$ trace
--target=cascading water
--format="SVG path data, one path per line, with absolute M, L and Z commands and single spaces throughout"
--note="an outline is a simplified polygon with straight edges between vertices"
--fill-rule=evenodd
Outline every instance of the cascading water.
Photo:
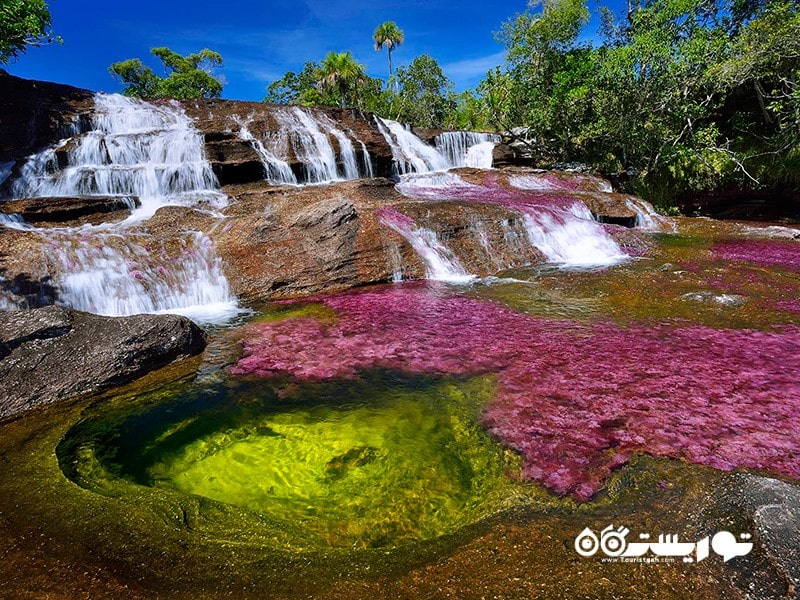
M 531 244 L 542 252 L 548 260 L 569 267 L 582 267 L 605 266 L 620 262 L 629 258 L 618 245 L 592 217 L 591 211 L 583 204 L 576 202 L 567 209 L 537 209 L 526 207 L 522 209 L 527 234 Z
M 447 170 L 450 166 L 445 158 L 434 148 L 425 143 L 401 124 L 395 121 L 375 117 L 376 125 L 391 149 L 393 157 L 394 167 L 398 176 L 414 172 L 421 173 Z
M 109 196 L 137 197 L 142 205 L 123 223 L 66 228 L 38 229 L 11 219 L 4 225 L 34 231 L 43 238 L 43 249 L 55 271 L 54 278 L 61 292 L 57 302 L 79 309 L 106 315 L 119 316 L 148 312 L 169 312 L 187 314 L 200 321 L 211 322 L 224 321 L 239 311 L 209 239 L 200 233 L 187 233 L 179 240 L 180 256 L 163 250 L 159 255 L 153 252 L 136 225 L 167 205 L 199 205 L 217 209 L 225 206 L 228 198 L 218 191 L 219 187 L 210 165 L 204 158 L 203 139 L 183 112 L 173 104 L 155 105 L 117 95 L 98 94 L 95 98 L 96 111 L 91 131 L 62 141 L 57 146 L 29 158 L 10 187 L 14 197 Z
M 298 182 L 288 163 L 285 161 L 276 157 L 273 153 L 269 151 L 259 139 L 253 135 L 249 128 L 250 120 L 242 120 L 234 117 L 235 122 L 239 125 L 239 138 L 250 143 L 253 148 L 257 153 L 264 167 L 266 179 L 269 183 L 278 184 L 291 184 L 296 185 Z
M 466 283 L 474 280 L 475 276 L 469 274 L 460 263 L 454 253 L 442 244 L 433 231 L 417 226 L 413 219 L 393 209 L 383 209 L 379 211 L 379 219 L 382 224 L 394 230 L 406 239 L 425 263 L 427 279 L 457 283 Z M 399 270 L 395 269 L 395 280 Z
M 5 162 L 0 163 L 0 186 L 10 177 L 15 161 Z
M 119 95 L 98 94 L 94 97 L 96 110 L 91 131 L 64 141 L 58 146 L 33 156 L 23 166 L 19 177 L 12 182 L 11 191 L 13 197 L 89 196 L 137 196 L 142 206 L 131 216 L 131 220 L 141 220 L 153 215 L 161 206 L 207 204 L 214 208 L 224 207 L 228 199 L 218 191 L 218 184 L 210 165 L 204 158 L 203 138 L 186 115 L 174 105 L 155 105 Z M 59 154 L 65 155 L 67 166 L 60 169 L 59 160 Z
M 445 132 L 435 137 L 435 146 L 448 162 L 451 168 L 462 167 L 484 168 L 488 169 L 492 167 L 493 161 L 492 155 L 495 146 L 500 140 L 500 136 L 496 134 L 459 131 L 454 132 Z
M 616 264 L 628 257 L 594 218 L 586 206 L 569 195 L 544 193 L 557 190 L 552 183 L 540 178 L 532 178 L 524 182 L 532 191 L 541 193 L 520 192 L 502 187 L 470 184 L 454 173 L 436 173 L 432 174 L 415 174 L 404 176 L 396 187 L 399 192 L 409 197 L 431 200 L 458 200 L 500 205 L 522 214 L 529 243 L 543 253 L 549 261 L 566 266 L 600 266 Z
M 303 164 L 304 172 L 303 183 L 323 183 L 336 181 L 357 179 L 361 176 L 371 176 L 372 172 L 371 160 L 364 144 L 359 141 L 364 168 L 360 169 L 352 137 L 338 128 L 334 122 L 324 114 L 314 115 L 298 107 L 294 107 L 284 111 L 278 111 L 275 116 L 281 126 L 281 133 L 277 138 L 282 141 L 288 140 L 297 159 Z M 336 140 L 339 151 L 338 156 L 331 142 L 331 138 Z
M 653 231 L 676 232 L 677 228 L 673 220 L 658 214 L 650 203 L 635 197 L 632 197 L 625 202 L 626 206 L 636 213 L 636 227 Z
M 160 253 L 147 244 L 155 242 L 144 236 L 131 237 L 129 232 L 93 232 L 83 235 L 78 231 L 53 232 L 49 237 L 49 253 L 51 260 L 60 262 L 58 270 L 63 273 L 60 282 L 60 301 L 76 309 L 108 316 L 166 312 L 185 315 L 206 322 L 224 321 L 233 309 L 229 287 L 210 239 L 200 232 L 186 234 L 179 239 L 180 249 L 178 257 L 170 257 L 163 249 Z

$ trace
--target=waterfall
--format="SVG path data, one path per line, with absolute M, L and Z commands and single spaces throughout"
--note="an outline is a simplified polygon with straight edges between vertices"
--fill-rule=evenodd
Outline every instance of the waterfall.
M 435 146 L 448 162 L 450 168 L 458 167 L 491 168 L 493 163 L 493 151 L 495 146 L 500 140 L 500 136 L 496 134 L 461 131 L 445 132 L 435 137 Z
M 627 207 L 634 211 L 637 214 L 635 226 L 646 230 L 657 231 L 668 231 L 675 232 L 677 228 L 673 220 L 658 214 L 650 203 L 635 197 L 630 197 L 625 203 Z
M 239 138 L 250 143 L 250 144 L 257 153 L 264 167 L 266 180 L 270 183 L 277 184 L 298 184 L 297 180 L 288 163 L 278 158 L 264 146 L 260 139 L 255 137 L 249 129 L 252 118 L 245 120 L 240 119 L 238 116 L 234 116 L 234 120 L 239 127 Z
M 143 236 L 132 236 L 129 231 L 105 232 L 86 230 L 55 230 L 44 233 L 46 254 L 62 274 L 60 278 L 60 302 L 77 309 L 102 315 L 115 316 L 145 313 L 173 313 L 186 315 L 205 322 L 220 322 L 238 311 L 210 238 L 197 231 L 180 237 L 180 256 L 172 257 L 163 249 L 157 250 L 152 246 L 156 241 Z
M 142 205 L 121 223 L 92 226 L 39 229 L 11 218 L 3 219 L 2 225 L 35 232 L 42 238 L 44 251 L 54 271 L 54 281 L 59 287 L 58 302 L 78 309 L 111 316 L 164 312 L 187 314 L 200 321 L 215 322 L 226 320 L 238 312 L 236 300 L 231 293 L 210 239 L 198 232 L 190 232 L 171 242 L 180 244 L 180 256 L 162 249 L 158 254 L 149 246 L 159 241 L 142 233 L 136 225 L 155 213 L 158 208 L 169 205 L 224 207 L 228 200 L 218 189 L 218 184 L 210 165 L 205 159 L 203 139 L 184 112 L 172 103 L 156 105 L 118 95 L 97 94 L 95 98 L 95 112 L 90 131 L 61 141 L 56 146 L 29 158 L 10 187 L 14 197 L 97 196 L 137 197 Z
M 593 218 L 588 208 L 581 203 L 575 202 L 567 211 L 559 208 L 548 209 L 541 207 L 522 207 L 523 218 L 530 243 L 544 254 L 550 262 L 560 263 L 564 266 L 584 267 L 605 266 L 618 263 L 628 258 L 617 244 Z
M 210 164 L 205 160 L 203 138 L 186 115 L 174 105 L 155 105 L 119 95 L 96 94 L 92 131 L 63 141 L 59 145 L 31 157 L 22 167 L 20 176 L 12 183 L 11 192 L 14 197 L 85 196 L 137 196 L 142 206 L 132 215 L 132 220 L 141 220 L 153 215 L 158 208 L 167 205 L 191 205 L 204 203 L 216 208 L 224 207 L 227 201 L 225 196 L 216 191 L 219 187 Z
M 323 183 L 335 181 L 358 179 L 362 174 L 360 170 L 354 145 L 350 135 L 339 129 L 331 119 L 322 113 L 316 116 L 307 111 L 297 107 L 275 113 L 282 131 L 277 138 L 290 140 L 291 148 L 298 161 L 303 164 L 305 183 Z M 358 140 L 361 146 L 362 160 L 365 164 L 364 175 L 371 176 L 372 171 L 371 160 L 364 144 Z M 338 157 L 331 142 L 331 138 L 336 140 L 339 150 Z
M 406 239 L 425 263 L 427 279 L 459 283 L 466 283 L 474 280 L 475 276 L 469 274 L 460 263 L 454 253 L 441 243 L 433 231 L 417 226 L 413 219 L 393 209 L 381 209 L 378 214 L 380 223 L 394 230 Z M 398 270 L 394 266 L 396 279 Z
M 362 140 L 358 140 L 362 150 L 362 159 L 365 166 L 364 176 L 368 178 L 374 178 L 374 173 L 371 158 L 368 151 L 366 146 Z
M 391 148 L 396 174 L 401 175 L 414 172 L 421 173 L 447 170 L 450 166 L 447 160 L 434 148 L 425 143 L 401 124 L 395 121 L 375 117 L 377 127 Z
M 509 179 L 516 188 L 524 185 L 526 190 L 558 193 L 527 193 L 506 189 L 497 185 L 482 185 L 470 184 L 454 173 L 406 174 L 395 187 L 400 193 L 409 197 L 428 200 L 451 200 L 499 205 L 522 215 L 529 244 L 542 252 L 549 261 L 567 266 L 599 266 L 615 264 L 628 257 L 598 222 L 593 219 L 591 212 L 585 204 L 575 200 L 547 179 L 535 177 L 524 178 L 514 177 Z
M 15 165 L 15 161 L 8 162 L 0 162 L 0 187 L 9 178 L 12 172 L 13 166 Z

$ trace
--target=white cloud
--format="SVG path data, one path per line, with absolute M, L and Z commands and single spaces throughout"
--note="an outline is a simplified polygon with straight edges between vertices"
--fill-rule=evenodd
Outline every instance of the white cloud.
M 442 65 L 442 69 L 447 76 L 456 82 L 481 78 L 490 70 L 503 64 L 505 60 L 505 52 L 501 51 L 487 56 L 461 60 Z

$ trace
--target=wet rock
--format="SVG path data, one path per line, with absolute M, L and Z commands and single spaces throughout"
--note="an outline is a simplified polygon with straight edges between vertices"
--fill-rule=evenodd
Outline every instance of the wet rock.
M 29 198 L 0 202 L 0 212 L 8 214 L 18 214 L 26 221 L 37 226 L 45 226 L 49 224 L 64 225 L 82 224 L 86 223 L 97 224 L 121 220 L 130 215 L 132 209 L 140 205 L 138 198 L 132 197 L 110 196 L 87 196 L 83 197 L 63 197 Z
M 800 587 L 800 547 L 798 543 L 800 516 L 800 487 L 776 479 L 742 473 L 735 476 L 731 488 L 733 496 L 731 501 L 744 509 L 752 520 L 754 541 L 763 547 L 770 563 L 784 578 L 793 592 L 789 597 L 796 597 Z
M 0 309 L 31 308 L 53 304 L 57 297 L 57 291 L 52 278 L 53 274 L 44 257 L 42 238 L 35 232 L 18 230 L 0 226 Z
M 422 140 L 432 146 L 435 146 L 435 141 L 437 136 L 441 135 L 445 130 L 434 128 L 419 128 L 415 127 L 411 129 L 413 133 Z
M 685 294 L 681 296 L 681 300 L 690 302 L 707 303 L 714 303 L 726 307 L 738 307 L 746 304 L 748 300 L 744 296 L 733 294 L 722 294 L 709 291 L 699 291 Z
M 241 139 L 233 133 L 216 132 L 206 136 L 206 155 L 221 185 L 248 183 L 260 181 L 265 178 L 265 171 L 259 155 L 250 142 Z
M 256 302 L 280 297 L 297 296 L 341 289 L 358 285 L 387 281 L 390 275 L 383 247 L 382 233 L 363 194 L 359 192 L 362 182 L 351 182 L 322 188 L 299 189 L 293 188 L 271 188 L 261 185 L 244 186 L 230 190 L 236 193 L 227 212 L 231 219 L 222 226 L 208 231 L 224 264 L 231 287 L 238 296 Z
M 292 109 L 264 103 L 214 99 L 210 100 L 201 99 L 184 103 L 183 108 L 193 120 L 197 128 L 205 137 L 208 155 L 222 184 L 231 184 L 255 182 L 263 179 L 263 167 L 259 172 L 254 163 L 254 150 L 248 149 L 249 143 L 238 139 L 243 126 L 254 137 L 269 147 L 272 141 L 286 137 L 285 129 L 278 119 L 279 113 L 284 113 Z M 360 143 L 363 143 L 371 158 L 373 175 L 383 177 L 392 177 L 393 154 L 390 147 L 376 126 L 374 115 L 347 108 L 314 107 L 305 109 L 316 116 L 323 115 L 334 122 L 337 128 L 351 138 L 360 161 Z M 286 161 L 295 175 L 302 180 L 304 176 L 304 164 L 295 153 L 290 139 L 285 139 L 283 149 Z M 339 142 L 332 136 L 328 136 L 335 149 Z
M 493 152 L 493 167 L 502 167 L 512 165 L 514 165 L 516 161 L 516 156 L 511 146 L 504 143 L 499 143 L 495 145 Z
M 607 193 L 588 193 L 581 195 L 580 199 L 587 205 L 595 219 L 602 223 L 618 225 L 631 228 L 636 226 L 638 213 L 629 202 L 625 202 L 630 198 L 622 194 L 612 194 Z
M 0 313 L 0 386 L 4 391 L 0 404 L 0 417 L 15 415 L 37 406 L 100 390 L 129 381 L 178 359 L 199 353 L 205 347 L 205 334 L 187 318 L 173 315 L 138 315 L 127 317 L 104 317 L 55 306 L 26 311 Z
M 0 163 L 17 160 L 52 144 L 64 137 L 64 127 L 75 117 L 88 114 L 93 105 L 93 92 L 65 85 L 22 79 L 4 73 L 0 73 L 0 159 Z

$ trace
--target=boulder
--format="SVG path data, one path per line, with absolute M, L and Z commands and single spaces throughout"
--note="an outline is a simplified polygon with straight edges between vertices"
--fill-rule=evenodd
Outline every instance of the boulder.
M 635 227 L 638 214 L 632 203 L 625 201 L 633 198 L 622 194 L 618 194 L 603 192 L 585 192 L 579 196 L 581 201 L 587 205 L 596 220 L 602 223 L 619 225 L 630 228 Z
M 776 479 L 748 473 L 738 473 L 732 478 L 727 501 L 735 507 L 739 515 L 748 517 L 752 524 L 753 541 L 764 549 L 768 561 L 793 591 L 791 597 L 795 597 L 800 587 L 800 545 L 798 545 L 798 524 L 800 520 L 800 490 L 797 486 Z
M 499 143 L 495 145 L 493 152 L 493 167 L 503 167 L 516 164 L 516 156 L 512 148 L 507 144 L 503 143 Z
M 204 332 L 187 318 L 173 315 L 138 315 L 126 317 L 105 317 L 56 306 L 30 310 L 0 313 L 0 388 L 4 389 L 0 403 L 0 417 L 8 417 L 36 407 L 88 393 L 92 393 L 127 382 L 178 359 L 197 354 L 205 347 L 206 340 Z
M 57 225 L 84 223 L 99 224 L 123 219 L 129 215 L 132 209 L 140 205 L 138 198 L 117 196 L 84 196 L 80 197 L 61 197 L 29 198 L 0 202 L 0 212 L 8 214 L 18 214 L 28 222 L 38 226 Z
M 235 197 L 227 211 L 229 219 L 225 226 L 207 229 L 209 236 L 214 240 L 217 252 L 222 259 L 232 290 L 241 298 L 255 303 L 279 297 L 299 296 L 344 289 L 354 286 L 387 281 L 391 276 L 383 246 L 382 230 L 375 220 L 370 204 L 371 194 L 361 188 L 375 189 L 366 182 L 347 182 L 330 186 L 303 188 L 273 188 L 257 184 L 227 189 Z M 166 228 L 168 214 L 163 208 L 150 223 L 151 232 L 160 230 L 162 222 Z

